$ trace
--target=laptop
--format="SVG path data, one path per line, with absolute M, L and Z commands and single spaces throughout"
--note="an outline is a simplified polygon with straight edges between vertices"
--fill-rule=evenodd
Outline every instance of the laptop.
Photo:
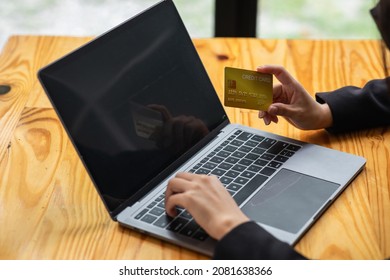
M 112 219 L 125 226 L 207 255 L 212 256 L 216 242 L 197 224 L 186 210 L 178 207 L 179 216 L 172 218 L 167 216 L 164 209 L 164 194 L 168 180 L 180 171 L 202 174 L 213 174 L 219 178 L 246 215 L 282 241 L 294 245 L 362 169 L 365 164 L 365 158 L 284 137 L 230 122 L 172 0 L 160 2 L 39 71 L 38 77 L 80 157 Z

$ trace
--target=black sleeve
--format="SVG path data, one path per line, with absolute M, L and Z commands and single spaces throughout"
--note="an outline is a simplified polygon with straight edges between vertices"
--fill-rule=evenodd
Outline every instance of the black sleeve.
M 389 90 L 390 86 L 390 77 L 383 79 L 373 80 L 369 82 L 362 88 L 350 86 L 341 88 L 332 92 L 324 92 L 316 94 L 316 100 L 320 103 L 326 103 L 329 105 L 333 118 L 333 126 L 327 129 L 331 132 L 343 132 L 361 129 L 371 128 L 379 126 L 385 126 L 390 124 L 390 94 Z
M 218 242 L 214 252 L 214 259 L 225 259 L 258 260 L 262 259 L 272 260 L 307 259 L 297 252 L 289 245 L 277 239 L 254 222 L 247 222 L 238 226 L 226 235 Z

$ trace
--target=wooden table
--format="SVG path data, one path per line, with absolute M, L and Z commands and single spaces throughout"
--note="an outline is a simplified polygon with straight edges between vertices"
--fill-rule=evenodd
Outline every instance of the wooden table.
M 0 84 L 9 84 L 13 90 L 0 96 L 0 259 L 206 259 L 204 256 L 122 227 L 110 219 L 65 132 L 42 89 L 36 77 L 38 69 L 91 39 L 70 37 L 14 36 L 9 39 L 0 56 Z M 283 120 L 278 124 L 265 127 L 255 111 L 226 108 L 231 121 L 244 124 L 309 142 L 364 156 L 367 160 L 366 168 L 301 240 L 295 248 L 310 258 L 323 259 L 382 259 L 390 256 L 390 132 L 388 127 L 374 129 L 339 135 L 332 135 L 323 130 L 306 132 L 297 130 Z M 231 39 L 193 39 L 216 90 L 222 100 L 223 68 L 229 66 L 252 69 L 261 64 L 282 64 L 311 92 L 331 90 L 346 85 L 362 86 L 370 79 L 384 77 L 379 42 L 374 40 L 345 41 L 321 40 L 285 40 Z

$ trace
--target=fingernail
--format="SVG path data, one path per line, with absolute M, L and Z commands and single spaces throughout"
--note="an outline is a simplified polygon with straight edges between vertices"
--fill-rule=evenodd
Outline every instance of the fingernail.
M 259 111 L 258 116 L 259 118 L 263 118 L 264 116 L 264 112 L 263 111 Z
M 270 123 L 270 119 L 268 117 L 264 117 L 264 123 L 267 125 L 271 124 Z
M 268 110 L 269 113 L 273 115 L 276 115 L 278 110 L 276 106 L 273 106 L 271 105 Z

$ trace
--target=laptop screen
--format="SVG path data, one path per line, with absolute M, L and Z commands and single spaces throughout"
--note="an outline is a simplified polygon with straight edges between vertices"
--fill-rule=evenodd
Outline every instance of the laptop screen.
M 86 166 L 107 207 L 111 213 L 182 155 L 227 119 L 225 112 L 201 62 L 189 36 L 174 6 L 171 1 L 164 1 L 105 34 L 40 71 L 39 77 L 46 91 Z

